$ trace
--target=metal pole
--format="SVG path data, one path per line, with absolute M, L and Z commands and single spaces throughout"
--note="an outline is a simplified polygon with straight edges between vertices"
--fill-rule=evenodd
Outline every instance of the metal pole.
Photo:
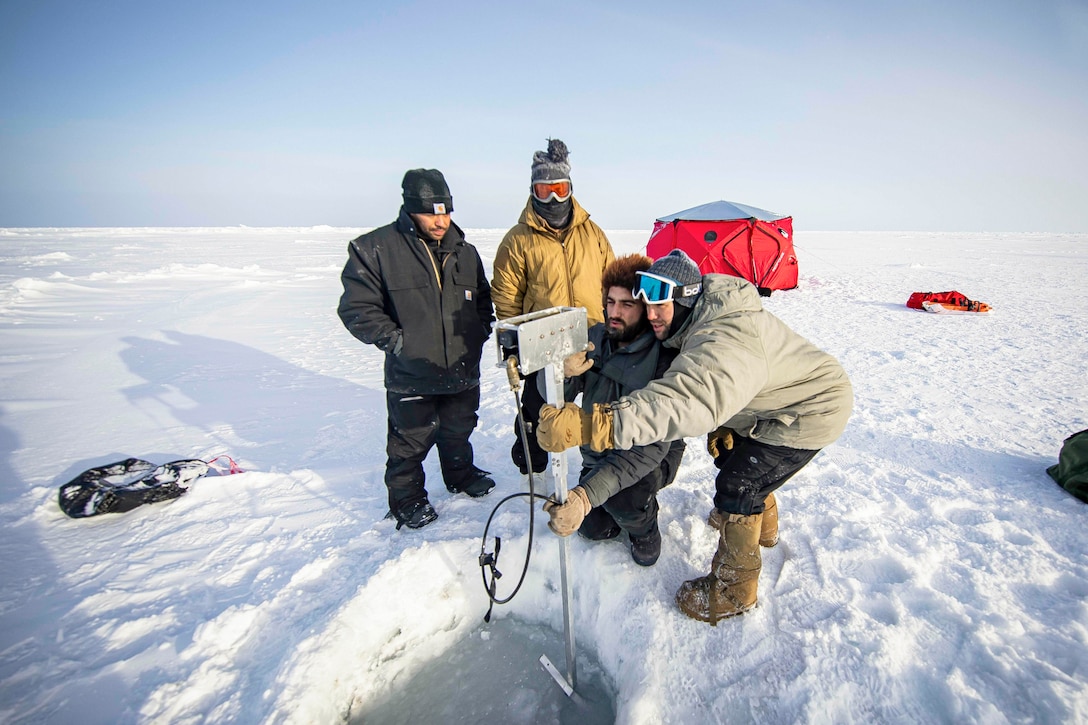
M 588 322 L 585 308 L 554 307 L 505 319 L 496 324 L 496 339 L 500 365 L 509 366 L 511 349 L 516 349 L 519 360 L 516 364 L 517 371 L 524 375 L 543 370 L 545 378 L 545 399 L 560 409 L 564 403 L 563 375 L 562 364 L 566 357 L 579 351 L 588 349 Z M 572 590 L 568 575 L 569 539 L 559 538 L 564 625 L 566 637 L 567 677 L 566 682 L 544 654 L 540 659 L 541 663 L 568 695 L 573 697 L 576 683 L 576 663 L 574 647 Z M 552 453 L 549 460 L 555 486 L 555 499 L 563 504 L 567 497 L 567 459 L 563 453 Z M 512 388 L 518 384 L 512 379 Z
M 566 642 L 567 677 L 571 690 L 577 689 L 573 618 L 571 585 L 568 577 L 569 541 L 568 537 L 561 537 L 559 540 L 560 554 L 561 586 L 563 605 L 563 613 Z M 562 364 L 549 364 L 544 368 L 546 379 L 546 401 L 558 408 L 562 408 L 564 404 L 563 375 Z M 561 503 L 565 502 L 567 494 L 567 458 L 564 452 L 550 454 L 550 465 L 555 484 L 555 497 Z

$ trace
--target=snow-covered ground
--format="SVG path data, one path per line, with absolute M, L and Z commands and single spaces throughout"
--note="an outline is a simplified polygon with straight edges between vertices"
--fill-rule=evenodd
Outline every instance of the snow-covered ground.
M 498 498 L 525 488 L 508 458 L 514 400 L 488 346 L 479 427 L 473 437 L 479 465 L 494 472 L 499 486 L 483 501 L 450 496 L 441 484 L 434 455 L 427 462 L 431 499 L 441 518 L 423 531 L 393 530 L 382 484 L 386 424 L 379 352 L 352 339 L 334 314 L 347 242 L 362 230 L 323 228 L 0 229 L 0 720 L 11 723 L 239 722 L 330 723 L 363 719 L 374 702 L 413 695 L 413 677 L 489 633 L 481 620 L 488 606 L 477 563 L 484 524 Z M 692 439 L 676 484 L 662 492 L 663 555 L 655 568 L 638 568 L 622 543 L 570 541 L 576 645 L 601 663 L 619 723 L 1088 722 L 1088 509 L 1045 475 L 1066 436 L 1088 426 L 1088 235 L 801 232 L 797 238 L 801 286 L 765 299 L 766 307 L 841 360 L 853 380 L 857 407 L 846 433 L 780 491 L 781 545 L 765 552 L 758 609 L 713 628 L 683 617 L 672 602 L 681 581 L 705 573 L 717 539 L 703 522 L 711 504 L 713 468 L 700 440 Z M 87 468 L 133 456 L 157 462 L 233 456 L 247 472 L 202 478 L 179 500 L 92 519 L 66 519 L 57 506 L 57 488 Z M 563 670 L 558 545 L 539 515 L 530 572 L 519 595 L 494 615 L 549 628 Z M 527 508 L 521 499 L 502 508 L 492 532 L 503 536 L 501 595 L 516 581 L 527 538 Z M 989 315 L 932 315 L 903 306 L 910 292 L 951 290 L 994 305 Z M 467 230 L 489 267 L 503 230 Z M 618 253 L 642 249 L 647 231 L 616 231 L 609 234 Z M 478 697 L 517 704 L 520 692 L 486 687 Z M 523 722 L 563 719 L 527 704 Z

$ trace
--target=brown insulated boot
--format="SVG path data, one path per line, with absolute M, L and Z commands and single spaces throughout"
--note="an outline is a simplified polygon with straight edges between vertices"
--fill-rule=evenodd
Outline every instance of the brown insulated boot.
M 762 517 L 761 530 L 759 540 L 759 545 L 766 548 L 774 547 L 778 542 L 778 516 L 777 503 L 774 494 L 770 492 L 764 502 L 765 507 Z M 707 524 L 713 528 L 720 529 L 723 513 L 715 508 L 709 514 Z
M 759 545 L 766 548 L 774 547 L 778 542 L 778 512 L 776 499 L 773 493 L 769 493 L 765 500 L 759 540 Z
M 684 582 L 677 593 L 676 600 L 679 607 L 689 617 L 715 625 L 718 620 L 744 613 L 756 605 L 758 581 L 761 565 L 759 543 L 762 514 L 747 516 L 735 514 L 729 514 L 721 519 L 719 545 L 712 562 L 711 572 L 707 576 Z

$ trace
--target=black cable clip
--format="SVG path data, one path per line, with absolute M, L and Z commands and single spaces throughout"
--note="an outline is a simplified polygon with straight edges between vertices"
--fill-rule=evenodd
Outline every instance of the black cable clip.
M 498 556 L 501 549 L 501 537 L 495 537 L 495 549 L 494 553 L 482 551 L 479 557 L 479 564 L 482 570 L 489 567 L 491 574 L 491 580 L 488 587 L 489 603 L 489 607 L 484 619 L 485 623 L 489 623 L 495 602 L 496 584 L 497 580 L 502 577 L 502 573 L 497 569 Z

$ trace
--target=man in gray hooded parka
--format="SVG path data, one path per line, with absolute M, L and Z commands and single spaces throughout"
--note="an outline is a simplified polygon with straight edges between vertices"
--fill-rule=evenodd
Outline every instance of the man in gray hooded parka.
M 709 575 L 684 583 L 677 594 L 677 604 L 686 615 L 714 624 L 720 619 L 748 611 L 756 602 L 761 559 L 759 543 L 765 503 L 772 493 L 843 432 L 852 410 L 853 394 L 847 374 L 836 359 L 813 345 L 763 308 L 756 287 L 743 279 L 717 274 L 704 275 L 685 253 L 675 249 L 641 274 L 634 294 L 647 302 L 647 314 L 656 335 L 666 347 L 679 348 L 679 353 L 664 376 L 609 405 L 595 405 L 591 414 L 570 403 L 561 410 L 547 404 L 542 411 L 537 436 L 544 450 L 557 451 L 586 443 L 596 450 L 617 449 L 708 434 L 708 445 L 717 467 L 715 506 L 708 521 L 720 534 Z

